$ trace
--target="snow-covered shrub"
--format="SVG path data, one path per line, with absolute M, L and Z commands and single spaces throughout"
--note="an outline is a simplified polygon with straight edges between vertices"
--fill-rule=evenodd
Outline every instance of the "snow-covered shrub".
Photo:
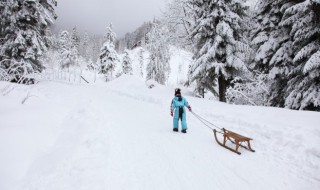
M 20 62 L 15 62 L 11 63 L 9 68 L 7 69 L 7 73 L 8 81 L 17 83 L 26 84 L 34 84 L 35 82 L 34 78 L 32 78 L 31 74 L 33 74 L 37 71 L 34 71 L 31 65 L 27 62 L 22 61 Z
M 9 76 L 6 70 L 5 70 L 1 68 L 0 69 L 0 81 L 8 81 L 9 80 Z
M 151 89 L 158 85 L 159 85 L 159 83 L 152 79 L 146 81 L 146 86 Z
M 268 89 L 269 91 L 268 80 L 268 75 L 264 74 L 256 74 L 253 78 L 252 80 L 244 80 L 240 78 L 235 78 L 235 79 L 231 81 L 231 85 L 227 90 L 226 94 L 227 102 L 235 104 L 246 105 L 248 104 L 253 105 L 266 105 L 268 100 L 268 94 L 269 96 Z
M 93 71 L 99 71 L 99 66 L 95 61 L 94 63 L 91 59 L 88 61 L 88 65 L 87 66 L 88 70 Z

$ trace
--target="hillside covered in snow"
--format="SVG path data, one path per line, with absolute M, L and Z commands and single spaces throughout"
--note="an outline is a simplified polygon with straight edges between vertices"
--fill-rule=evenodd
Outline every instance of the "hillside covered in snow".
M 68 1 L 48 0 L 0 0 L 0 190 L 236 190 L 320 190 L 320 0 L 133 0 L 122 2 L 115 0 Z M 176 128 L 180 118 L 183 127 Z
M 319 112 L 296 111 L 275 108 L 231 105 L 187 96 L 192 93 L 185 89 L 181 90 L 195 112 L 217 125 L 253 138 L 252 145 L 257 152 L 253 153 L 240 148 L 242 155 L 235 154 L 217 144 L 214 139 L 213 133 L 188 112 L 187 114 L 188 130 L 187 134 L 173 132 L 169 108 L 174 89 L 160 85 L 150 89 L 146 85 L 144 81 L 137 77 L 124 75 L 108 83 L 83 84 L 73 84 L 65 82 L 42 81 L 35 85 L 29 86 L 0 82 L 0 153 L 0 190 L 32 190 L 36 189 L 55 190 L 76 190 L 135 189 L 139 190 L 148 189 L 203 189 L 229 190 L 233 189 L 260 190 L 274 189 L 285 190 L 319 189 L 320 185 L 320 153 L 318 145 L 320 145 Z

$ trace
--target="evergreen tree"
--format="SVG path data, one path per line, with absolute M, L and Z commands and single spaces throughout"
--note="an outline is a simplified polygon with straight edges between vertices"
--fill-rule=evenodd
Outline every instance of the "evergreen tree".
M 144 50 L 141 48 L 139 52 L 139 63 L 140 75 L 143 79 L 144 73 L 143 72 L 144 60 L 143 53 L 144 55 Z
M 81 49 L 80 53 L 85 59 L 87 61 L 90 59 L 89 52 L 90 38 L 87 32 L 85 32 L 83 36 L 83 39 L 80 47 L 80 51 Z
M 113 26 L 111 22 L 110 25 L 106 28 L 106 32 L 103 39 L 104 41 L 105 42 L 106 42 L 113 45 L 113 46 L 115 45 L 117 36 L 116 35 L 114 31 L 113 30 Z
M 60 63 L 61 68 L 68 68 L 72 65 L 76 65 L 77 55 L 78 54 L 76 49 L 73 45 L 72 40 L 70 36 L 68 31 L 62 31 L 60 35 L 59 41 L 59 45 L 58 50 L 60 57 L 59 63 Z
M 76 25 L 74 28 L 73 26 L 71 37 L 71 42 L 73 47 L 75 47 L 79 52 L 80 50 L 80 44 L 81 40 L 80 35 L 78 31 Z
M 288 75 L 288 83 L 285 95 L 285 106 L 292 109 L 303 109 L 316 110 L 320 111 L 320 0 L 300 0 L 300 3 L 298 3 L 285 10 L 283 20 L 282 18 L 281 26 L 286 27 L 290 27 L 291 29 L 289 33 L 293 41 L 293 50 L 294 54 L 293 63 L 293 68 Z
M 131 59 L 127 50 L 125 50 L 125 51 L 122 64 L 123 69 L 123 73 L 126 74 L 132 75 L 133 74 L 132 71 L 133 73 L 132 67 L 132 63 Z
M 250 67 L 255 69 L 262 73 L 269 74 L 274 67 L 275 60 L 279 59 L 279 53 L 276 52 L 281 49 L 282 45 L 289 41 L 290 41 L 289 28 L 285 28 L 279 25 L 283 16 L 285 8 L 291 5 L 289 4 L 284 4 L 288 1 L 281 0 L 277 1 L 271 0 L 259 0 L 257 4 L 257 10 L 254 19 L 257 24 L 254 29 L 251 33 L 251 44 L 255 51 L 255 56 L 253 61 Z
M 106 81 L 108 81 L 112 79 L 113 77 L 113 73 L 115 68 L 115 64 L 120 61 L 119 60 L 118 55 L 114 48 L 115 48 L 116 34 L 113 32 L 112 28 L 112 24 L 110 24 L 106 29 L 106 33 L 104 36 L 105 43 L 103 45 L 100 51 L 99 60 L 98 58 L 98 63 L 100 66 L 100 73 L 102 73 L 106 75 Z
M 195 48 L 194 63 L 190 69 L 189 74 L 189 85 L 196 80 L 197 85 L 196 89 L 207 89 L 215 93 L 214 87 L 217 79 L 218 79 L 219 91 L 219 100 L 225 102 L 226 100 L 225 94 L 230 82 L 234 77 L 239 76 L 244 72 L 247 72 L 247 68 L 244 62 L 246 53 L 249 49 L 248 45 L 247 45 L 245 33 L 248 28 L 246 21 L 246 11 L 248 7 L 244 5 L 246 0 L 216 0 L 212 1 L 204 0 L 189 0 L 188 3 L 192 8 L 195 18 L 195 24 L 192 29 L 191 37 L 195 42 Z
M 258 25 L 251 33 L 253 47 L 255 54 L 254 60 L 250 66 L 257 71 L 265 74 L 269 74 L 271 81 L 269 89 L 271 93 L 268 99 L 268 105 L 284 107 L 284 89 L 287 85 L 288 79 L 287 75 L 292 70 L 293 45 L 289 34 L 290 32 L 290 27 L 283 27 L 280 23 L 285 11 L 288 7 L 292 6 L 293 2 L 282 0 L 277 1 L 271 0 L 260 0 L 258 3 L 257 13 L 254 18 Z
M 170 57 L 169 53 L 169 49 L 166 35 L 168 31 L 165 27 L 166 26 L 160 26 L 159 22 L 154 22 L 151 30 L 148 35 L 149 42 L 148 46 L 147 46 L 150 52 L 149 62 L 147 66 L 147 80 L 152 79 L 161 84 L 165 84 L 167 80 L 170 70 L 169 61 Z
M 4 69 L 8 70 L 9 74 L 14 74 L 17 81 L 19 78 L 29 73 L 42 70 L 43 66 L 39 59 L 47 49 L 49 45 L 48 37 L 46 38 L 49 26 L 53 23 L 56 16 L 54 12 L 54 9 L 57 4 L 56 0 L 8 0 L 0 2 L 0 37 L 1 41 L 0 58 L 0 67 Z

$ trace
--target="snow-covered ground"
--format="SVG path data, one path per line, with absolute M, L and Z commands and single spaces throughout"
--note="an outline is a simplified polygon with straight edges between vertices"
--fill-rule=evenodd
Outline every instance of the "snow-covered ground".
M 83 84 L 69 84 L 65 82 L 41 82 L 32 86 L 24 86 L 0 81 L 0 190 L 78 190 L 157 189 L 176 190 L 201 189 L 232 190 L 236 189 L 251 190 L 306 190 L 320 190 L 320 130 L 319 125 L 320 113 L 263 107 L 237 106 L 186 96 L 194 111 L 217 125 L 253 138 L 252 146 L 257 151 L 253 154 L 241 148 L 242 155 L 235 154 L 219 146 L 214 140 L 213 133 L 188 112 L 188 134 L 172 133 L 172 119 L 169 114 L 169 108 L 174 88 L 159 86 L 149 89 L 141 79 L 131 76 L 123 76 L 109 83 Z M 183 94 L 192 94 L 184 89 Z

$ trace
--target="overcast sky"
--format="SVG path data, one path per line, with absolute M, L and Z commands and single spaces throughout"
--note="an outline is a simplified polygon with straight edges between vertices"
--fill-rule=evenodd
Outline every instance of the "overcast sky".
M 58 0 L 58 7 L 55 9 L 58 16 L 56 23 L 55 30 L 59 31 L 63 29 L 70 29 L 74 26 L 77 26 L 82 31 L 86 30 L 95 34 L 103 34 L 106 27 L 111 21 L 115 31 L 119 37 L 123 37 L 125 33 L 134 31 L 139 26 L 146 21 L 150 21 L 156 16 L 160 16 L 161 12 L 164 8 L 167 1 L 165 0 Z

